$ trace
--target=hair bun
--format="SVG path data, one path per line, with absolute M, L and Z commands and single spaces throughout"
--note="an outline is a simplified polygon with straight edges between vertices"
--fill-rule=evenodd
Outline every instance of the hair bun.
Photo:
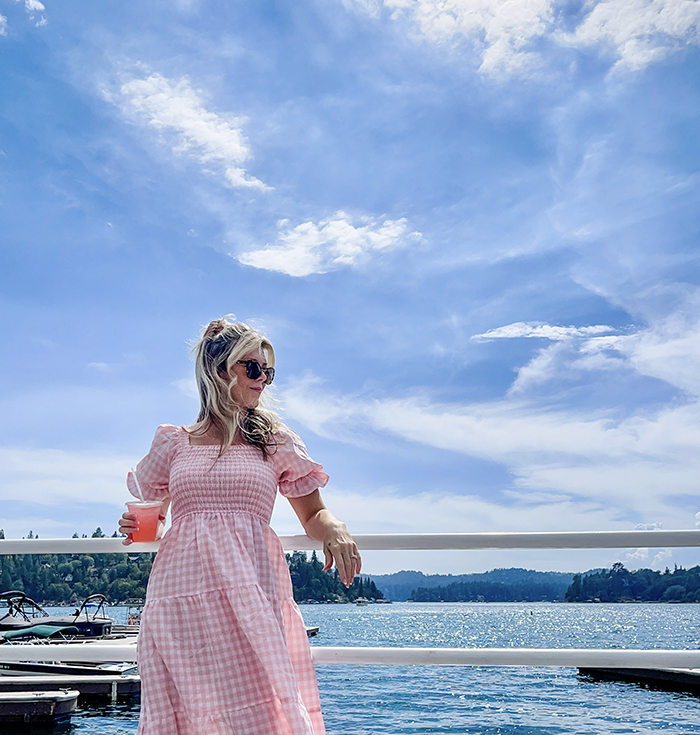
M 211 339 L 219 335 L 226 327 L 226 323 L 224 319 L 218 319 L 211 322 L 210 323 L 205 330 L 203 335 L 203 339 Z

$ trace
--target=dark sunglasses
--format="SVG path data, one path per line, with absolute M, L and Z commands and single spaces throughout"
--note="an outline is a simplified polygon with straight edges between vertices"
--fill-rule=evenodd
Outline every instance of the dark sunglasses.
M 270 385 L 273 381 L 275 373 L 275 369 L 271 367 L 264 368 L 255 360 L 250 359 L 248 360 L 238 360 L 236 364 L 241 364 L 245 365 L 247 379 L 256 380 L 263 374 L 265 375 L 265 384 Z

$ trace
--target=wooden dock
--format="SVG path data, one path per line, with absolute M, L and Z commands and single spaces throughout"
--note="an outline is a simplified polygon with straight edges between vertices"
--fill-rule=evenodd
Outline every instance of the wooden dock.
M 700 669 L 624 669 L 602 668 L 579 668 L 579 673 L 598 680 L 611 681 L 622 681 L 636 683 L 663 690 L 685 692 L 693 694 L 700 694 Z

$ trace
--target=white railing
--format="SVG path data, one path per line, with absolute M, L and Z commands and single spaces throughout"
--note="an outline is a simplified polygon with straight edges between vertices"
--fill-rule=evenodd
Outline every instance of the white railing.
M 552 649 L 500 648 L 411 648 L 329 647 L 315 646 L 311 649 L 316 664 L 418 665 L 503 666 L 564 666 L 594 668 L 667 668 L 700 669 L 700 651 L 690 650 Z M 355 535 L 355 540 L 361 550 L 570 549 L 657 547 L 700 547 L 700 530 L 650 531 L 513 533 Z M 52 660 L 69 661 L 136 661 L 136 644 L 86 642 L 66 644 L 0 645 L 0 662 L 17 660 L 30 661 Z M 84 539 L 0 539 L 0 555 L 19 554 L 128 553 L 157 551 L 159 543 L 138 543 L 124 547 L 121 538 Z M 321 549 L 321 544 L 302 535 L 279 537 L 286 551 Z
M 560 649 L 506 648 L 446 648 L 334 647 L 312 646 L 312 652 L 315 664 L 388 665 L 424 665 L 536 667 L 635 668 L 676 668 L 689 669 L 700 668 L 700 651 L 679 650 Z M 0 645 L 0 661 L 63 661 L 67 662 L 86 661 L 136 661 L 136 644 L 86 642 L 82 643 L 18 645 Z
M 361 550 L 459 550 L 498 549 L 562 549 L 699 547 L 700 543 L 700 530 L 674 530 L 594 532 L 492 533 L 398 534 L 361 534 L 353 536 Z M 160 542 L 123 545 L 121 538 L 73 538 L 69 539 L 0 539 L 0 555 L 9 554 L 128 553 L 157 551 Z M 322 544 L 304 535 L 279 536 L 285 551 L 304 550 L 321 550 Z

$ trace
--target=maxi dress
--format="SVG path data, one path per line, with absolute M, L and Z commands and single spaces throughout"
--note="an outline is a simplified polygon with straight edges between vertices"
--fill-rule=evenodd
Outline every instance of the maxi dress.
M 258 447 L 234 444 L 217 460 L 219 446 L 191 445 L 185 428 L 162 424 L 157 430 L 149 453 L 135 469 L 146 500 L 171 498 L 172 524 L 162 541 L 150 575 L 138 642 L 138 662 L 142 683 L 142 701 L 138 735 L 321 735 L 325 733 L 311 651 L 300 612 L 294 601 L 291 582 L 281 543 L 269 525 L 277 490 L 287 497 L 304 497 L 329 481 L 320 464 L 311 461 L 300 438 L 286 427 L 272 437 L 278 445 L 266 461 Z M 130 472 L 127 482 L 130 492 L 138 494 Z

